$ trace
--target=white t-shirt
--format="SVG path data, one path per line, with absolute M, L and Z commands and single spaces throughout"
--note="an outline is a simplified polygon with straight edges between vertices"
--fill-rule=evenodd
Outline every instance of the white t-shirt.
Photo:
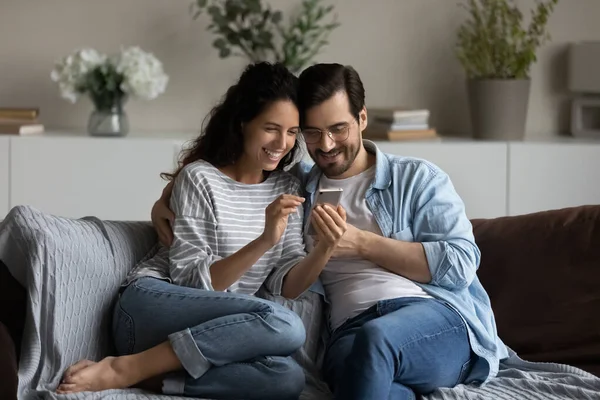
M 356 316 L 381 300 L 403 297 L 431 297 L 421 288 L 409 279 L 402 277 L 367 260 L 356 258 L 331 258 L 320 276 L 331 305 L 330 325 L 332 329 L 336 329 L 348 319 Z M 349 178 L 337 180 L 330 179 L 323 175 L 320 181 L 320 188 L 343 188 L 341 204 L 347 212 L 347 222 L 359 229 L 382 235 L 381 231 L 372 213 L 367 206 L 365 196 L 368 189 L 373 181 L 375 173 L 375 165 L 360 174 Z M 305 239 L 308 252 L 313 249 L 313 239 L 308 235 Z

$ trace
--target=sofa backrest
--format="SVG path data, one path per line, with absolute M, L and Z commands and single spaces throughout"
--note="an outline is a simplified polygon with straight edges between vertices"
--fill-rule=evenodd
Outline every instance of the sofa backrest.
M 503 341 L 523 358 L 532 361 L 567 363 L 600 376 L 600 206 L 584 206 L 524 215 L 484 220 L 473 220 L 475 238 L 483 254 L 478 275 L 490 297 L 496 318 L 499 334 Z

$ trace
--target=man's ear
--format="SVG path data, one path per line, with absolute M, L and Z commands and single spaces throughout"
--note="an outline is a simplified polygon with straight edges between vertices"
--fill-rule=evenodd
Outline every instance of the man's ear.
M 367 110 L 365 106 L 363 106 L 363 107 L 359 114 L 359 127 L 361 132 L 365 130 L 368 124 L 368 119 Z

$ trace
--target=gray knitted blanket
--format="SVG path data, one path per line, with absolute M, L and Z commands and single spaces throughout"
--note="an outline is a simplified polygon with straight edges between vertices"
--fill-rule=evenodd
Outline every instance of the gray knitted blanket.
M 98 360 L 114 352 L 110 337 L 110 315 L 120 285 L 129 270 L 141 260 L 153 254 L 156 240 L 152 227 L 147 223 L 101 221 L 95 218 L 69 219 L 47 215 L 29 207 L 14 207 L 0 226 L 0 258 L 8 267 L 13 276 L 27 289 L 28 299 L 26 323 L 19 368 L 19 399 L 121 399 L 172 400 L 181 398 L 151 394 L 135 389 L 119 390 L 71 395 L 56 395 L 54 391 L 65 369 L 80 359 Z M 523 361 L 514 354 L 501 365 L 499 376 L 482 387 L 462 385 L 452 389 L 443 389 L 425 397 L 426 400 L 459 399 L 600 399 L 600 379 L 579 369 L 563 365 L 530 363 Z M 307 387 L 301 398 L 307 400 L 328 400 L 332 398 L 325 385 L 319 378 L 318 370 L 322 348 L 319 331 L 321 317 L 315 304 L 316 298 L 310 294 L 297 301 L 289 301 L 279 298 L 273 299 L 292 309 L 302 317 L 307 329 L 307 343 L 295 356 L 307 373 Z

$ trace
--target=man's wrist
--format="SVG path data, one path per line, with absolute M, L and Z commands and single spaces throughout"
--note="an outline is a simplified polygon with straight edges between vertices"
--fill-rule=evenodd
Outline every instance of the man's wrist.
M 314 248 L 312 252 L 325 257 L 329 257 L 334 253 L 335 247 L 329 246 L 326 242 L 322 241 L 320 241 Z
M 368 231 L 359 230 L 358 250 L 359 256 L 363 259 L 370 260 L 371 252 L 375 246 L 374 239 L 378 236 L 373 233 Z

